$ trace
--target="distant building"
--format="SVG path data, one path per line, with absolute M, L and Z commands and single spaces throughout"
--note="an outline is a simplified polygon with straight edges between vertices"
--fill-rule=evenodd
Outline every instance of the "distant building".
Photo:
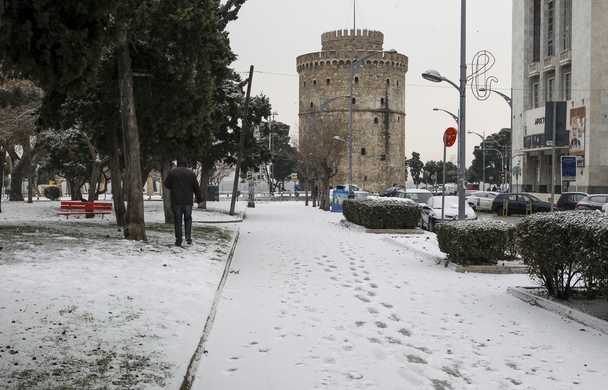
M 514 191 L 551 192 L 551 171 L 552 147 L 545 142 L 544 135 L 546 101 L 565 101 L 567 105 L 566 128 L 568 132 L 566 145 L 557 147 L 556 159 L 557 165 L 553 167 L 556 180 L 556 193 L 567 190 L 561 180 L 560 157 L 566 155 L 577 156 L 576 182 L 570 183 L 570 189 L 595 193 L 608 193 L 608 0 L 513 0 L 513 54 L 512 87 L 513 129 L 512 134 L 513 154 L 523 153 L 522 157 L 512 159 L 515 166 L 521 158 L 521 177 L 512 180 Z
M 408 68 L 408 59 L 405 55 L 396 53 L 380 53 L 366 60 L 353 76 L 353 182 L 367 191 L 380 192 L 396 183 L 405 184 L 405 74 Z M 374 52 L 383 50 L 384 35 L 380 31 L 357 30 L 325 32 L 322 36 L 322 51 L 297 56 L 297 70 L 299 74 L 299 120 L 300 138 L 304 135 L 308 127 L 320 114 L 320 104 L 341 96 L 345 99 L 337 99 L 323 109 L 323 117 L 339 113 L 348 119 L 349 105 L 351 62 L 353 56 L 356 61 Z M 348 158 L 344 158 L 340 167 L 338 176 L 334 179 L 336 183 L 348 183 Z

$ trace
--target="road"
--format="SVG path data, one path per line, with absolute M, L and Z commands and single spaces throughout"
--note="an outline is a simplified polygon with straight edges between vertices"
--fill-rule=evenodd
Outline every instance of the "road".
M 322 211 L 293 202 L 260 204 L 247 211 L 232 264 L 232 271 L 226 283 L 211 334 L 194 382 L 193 390 L 282 390 L 371 388 L 376 389 L 484 389 L 603 389 L 608 380 L 607 336 L 550 312 L 523 302 L 506 292 L 507 287 L 531 285 L 526 275 L 458 274 L 424 256 L 424 240 L 414 251 L 391 244 L 384 235 L 368 234 L 357 228 L 346 228 L 340 222 L 342 215 Z M 429 240 L 434 240 L 434 234 L 425 232 Z

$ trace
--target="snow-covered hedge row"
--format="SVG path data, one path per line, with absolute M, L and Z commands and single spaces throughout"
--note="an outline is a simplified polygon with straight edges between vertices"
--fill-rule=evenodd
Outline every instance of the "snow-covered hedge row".
M 510 231 L 515 229 L 515 226 L 502 221 L 483 219 L 466 221 L 451 221 L 439 224 L 436 227 L 437 238 L 440 250 L 448 255 L 448 261 L 463 265 L 477 265 L 496 264 L 499 260 L 503 260 L 510 257 L 515 254 L 510 253 L 513 249 L 509 245 Z
M 370 229 L 413 229 L 418 225 L 421 215 L 421 206 L 417 203 L 409 199 L 377 197 L 368 197 L 364 198 L 346 199 L 342 204 L 344 217 L 350 222 Z
M 578 286 L 586 288 L 588 293 L 593 294 L 600 292 L 605 296 L 608 291 L 608 217 L 597 211 L 568 211 L 552 213 L 537 213 L 523 219 L 516 225 L 516 241 L 519 253 L 524 261 L 529 265 L 531 277 L 544 286 L 551 295 L 561 299 L 566 299 L 571 296 L 574 288 Z

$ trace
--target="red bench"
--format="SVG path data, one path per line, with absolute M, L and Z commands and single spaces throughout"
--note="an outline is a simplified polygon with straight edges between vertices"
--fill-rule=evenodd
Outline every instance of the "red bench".
M 59 209 L 63 211 L 56 213 L 59 215 L 65 215 L 67 219 L 71 215 L 77 215 L 82 214 L 89 215 L 93 215 L 97 214 L 102 215 L 102 219 L 105 214 L 111 214 L 112 206 L 113 206 L 112 202 L 94 202 L 72 201 L 62 201 Z

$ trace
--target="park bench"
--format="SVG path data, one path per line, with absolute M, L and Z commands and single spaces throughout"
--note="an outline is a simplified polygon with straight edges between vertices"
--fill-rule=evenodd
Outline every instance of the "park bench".
M 111 214 L 112 206 L 112 202 L 94 202 L 72 201 L 62 201 L 58 215 L 65 215 L 67 219 L 71 215 L 78 215 L 82 214 L 87 215 L 95 215 L 97 214 L 102 215 L 102 219 L 105 214 Z

